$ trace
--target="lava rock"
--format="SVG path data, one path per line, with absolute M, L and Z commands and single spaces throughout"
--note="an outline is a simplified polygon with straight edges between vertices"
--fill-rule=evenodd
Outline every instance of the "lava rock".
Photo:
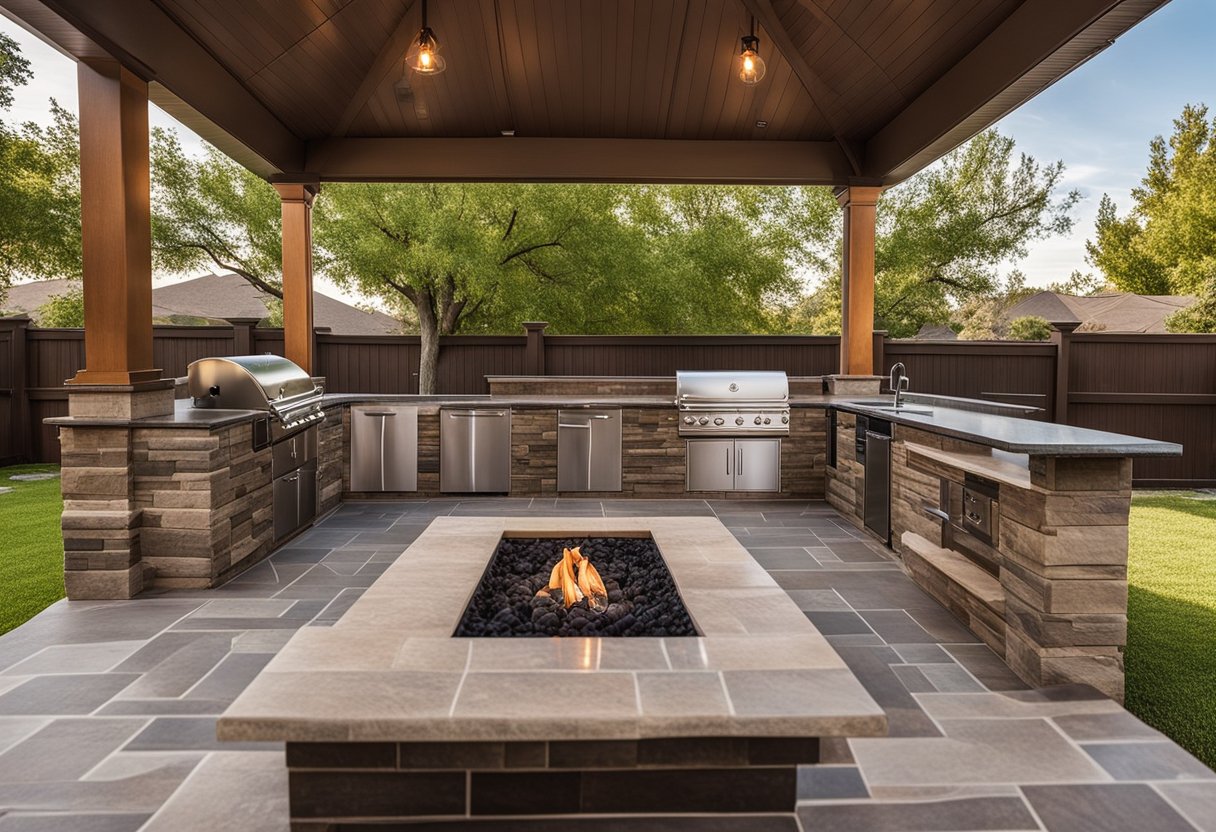
M 460 637 L 542 637 L 586 635 L 642 637 L 671 636 L 696 636 L 696 630 L 655 543 L 649 538 L 536 539 L 508 538 L 500 543 L 454 634 Z M 595 566 L 606 584 L 609 607 L 597 613 L 585 599 L 567 608 L 559 588 L 537 596 L 537 592 L 546 587 L 553 565 L 561 558 L 563 548 L 577 547 Z

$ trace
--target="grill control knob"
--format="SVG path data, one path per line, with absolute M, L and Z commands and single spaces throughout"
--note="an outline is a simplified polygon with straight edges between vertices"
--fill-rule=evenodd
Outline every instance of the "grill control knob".
M 686 416 L 684 419 L 684 423 L 687 425 L 692 425 L 696 423 L 696 419 L 691 416 Z
M 789 422 L 789 418 L 788 414 L 783 414 L 781 418 L 782 425 L 783 424 L 788 424 Z
M 698 421 L 700 425 L 707 425 L 709 422 L 709 417 L 701 416 Z
M 724 419 L 720 417 L 718 417 L 714 419 L 714 423 L 716 426 L 720 426 L 724 424 Z
M 760 425 L 762 424 L 764 420 L 760 416 L 756 416 L 754 420 L 755 425 Z
M 763 420 L 763 425 L 767 425 L 771 424 L 771 418 L 767 417 L 766 416 Z
M 742 416 L 738 416 L 735 420 L 735 424 L 740 426 L 744 424 L 744 420 Z

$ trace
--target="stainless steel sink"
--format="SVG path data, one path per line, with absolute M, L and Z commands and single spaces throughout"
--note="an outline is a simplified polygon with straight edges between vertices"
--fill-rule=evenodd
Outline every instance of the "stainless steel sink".
M 934 412 L 932 408 L 913 405 L 902 405 L 897 408 L 889 404 L 882 406 L 869 406 L 873 409 L 894 413 L 903 413 L 921 415 L 930 415 Z

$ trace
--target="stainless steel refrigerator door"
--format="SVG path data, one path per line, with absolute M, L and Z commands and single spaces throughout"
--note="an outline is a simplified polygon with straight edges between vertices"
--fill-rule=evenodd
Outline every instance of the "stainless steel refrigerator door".
M 558 492 L 575 491 L 610 492 L 621 490 L 621 423 L 619 410 L 560 410 L 558 414 Z
M 780 458 L 781 440 L 774 438 L 735 439 L 735 462 L 734 489 L 742 491 L 780 491 Z
M 417 490 L 417 408 L 409 406 L 360 406 L 351 408 L 351 492 L 411 492 Z
M 511 428 L 510 409 L 440 409 L 440 491 L 452 493 L 508 493 L 510 488 L 510 462 Z
M 890 540 L 890 450 L 891 438 L 871 431 L 866 431 L 865 439 L 864 526 L 885 542 Z
M 280 540 L 295 530 L 299 524 L 300 473 L 296 471 L 275 479 L 272 486 L 272 512 L 273 536 L 275 540 Z
M 735 443 L 730 439 L 689 439 L 687 443 L 687 491 L 727 491 L 734 489 Z

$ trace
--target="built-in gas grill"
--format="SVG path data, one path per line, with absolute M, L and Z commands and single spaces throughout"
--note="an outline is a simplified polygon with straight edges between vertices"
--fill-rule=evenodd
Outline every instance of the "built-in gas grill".
M 787 375 L 783 372 L 757 371 L 741 371 L 691 372 L 677 372 L 677 403 L 680 413 L 679 433 L 683 436 L 789 436 L 789 391 Z
M 285 358 L 273 354 L 199 359 L 188 366 L 188 391 L 195 407 L 268 411 L 281 430 L 291 430 L 322 421 L 324 417 L 321 405 L 323 391 L 302 368 Z
M 195 407 L 261 411 L 268 414 L 253 421 L 252 428 L 252 446 L 255 451 L 270 447 L 271 463 L 274 541 L 282 540 L 309 523 L 317 514 L 318 423 L 325 419 L 321 404 L 324 390 L 301 368 L 287 359 L 273 355 L 206 358 L 191 363 L 188 368 L 188 391 Z

